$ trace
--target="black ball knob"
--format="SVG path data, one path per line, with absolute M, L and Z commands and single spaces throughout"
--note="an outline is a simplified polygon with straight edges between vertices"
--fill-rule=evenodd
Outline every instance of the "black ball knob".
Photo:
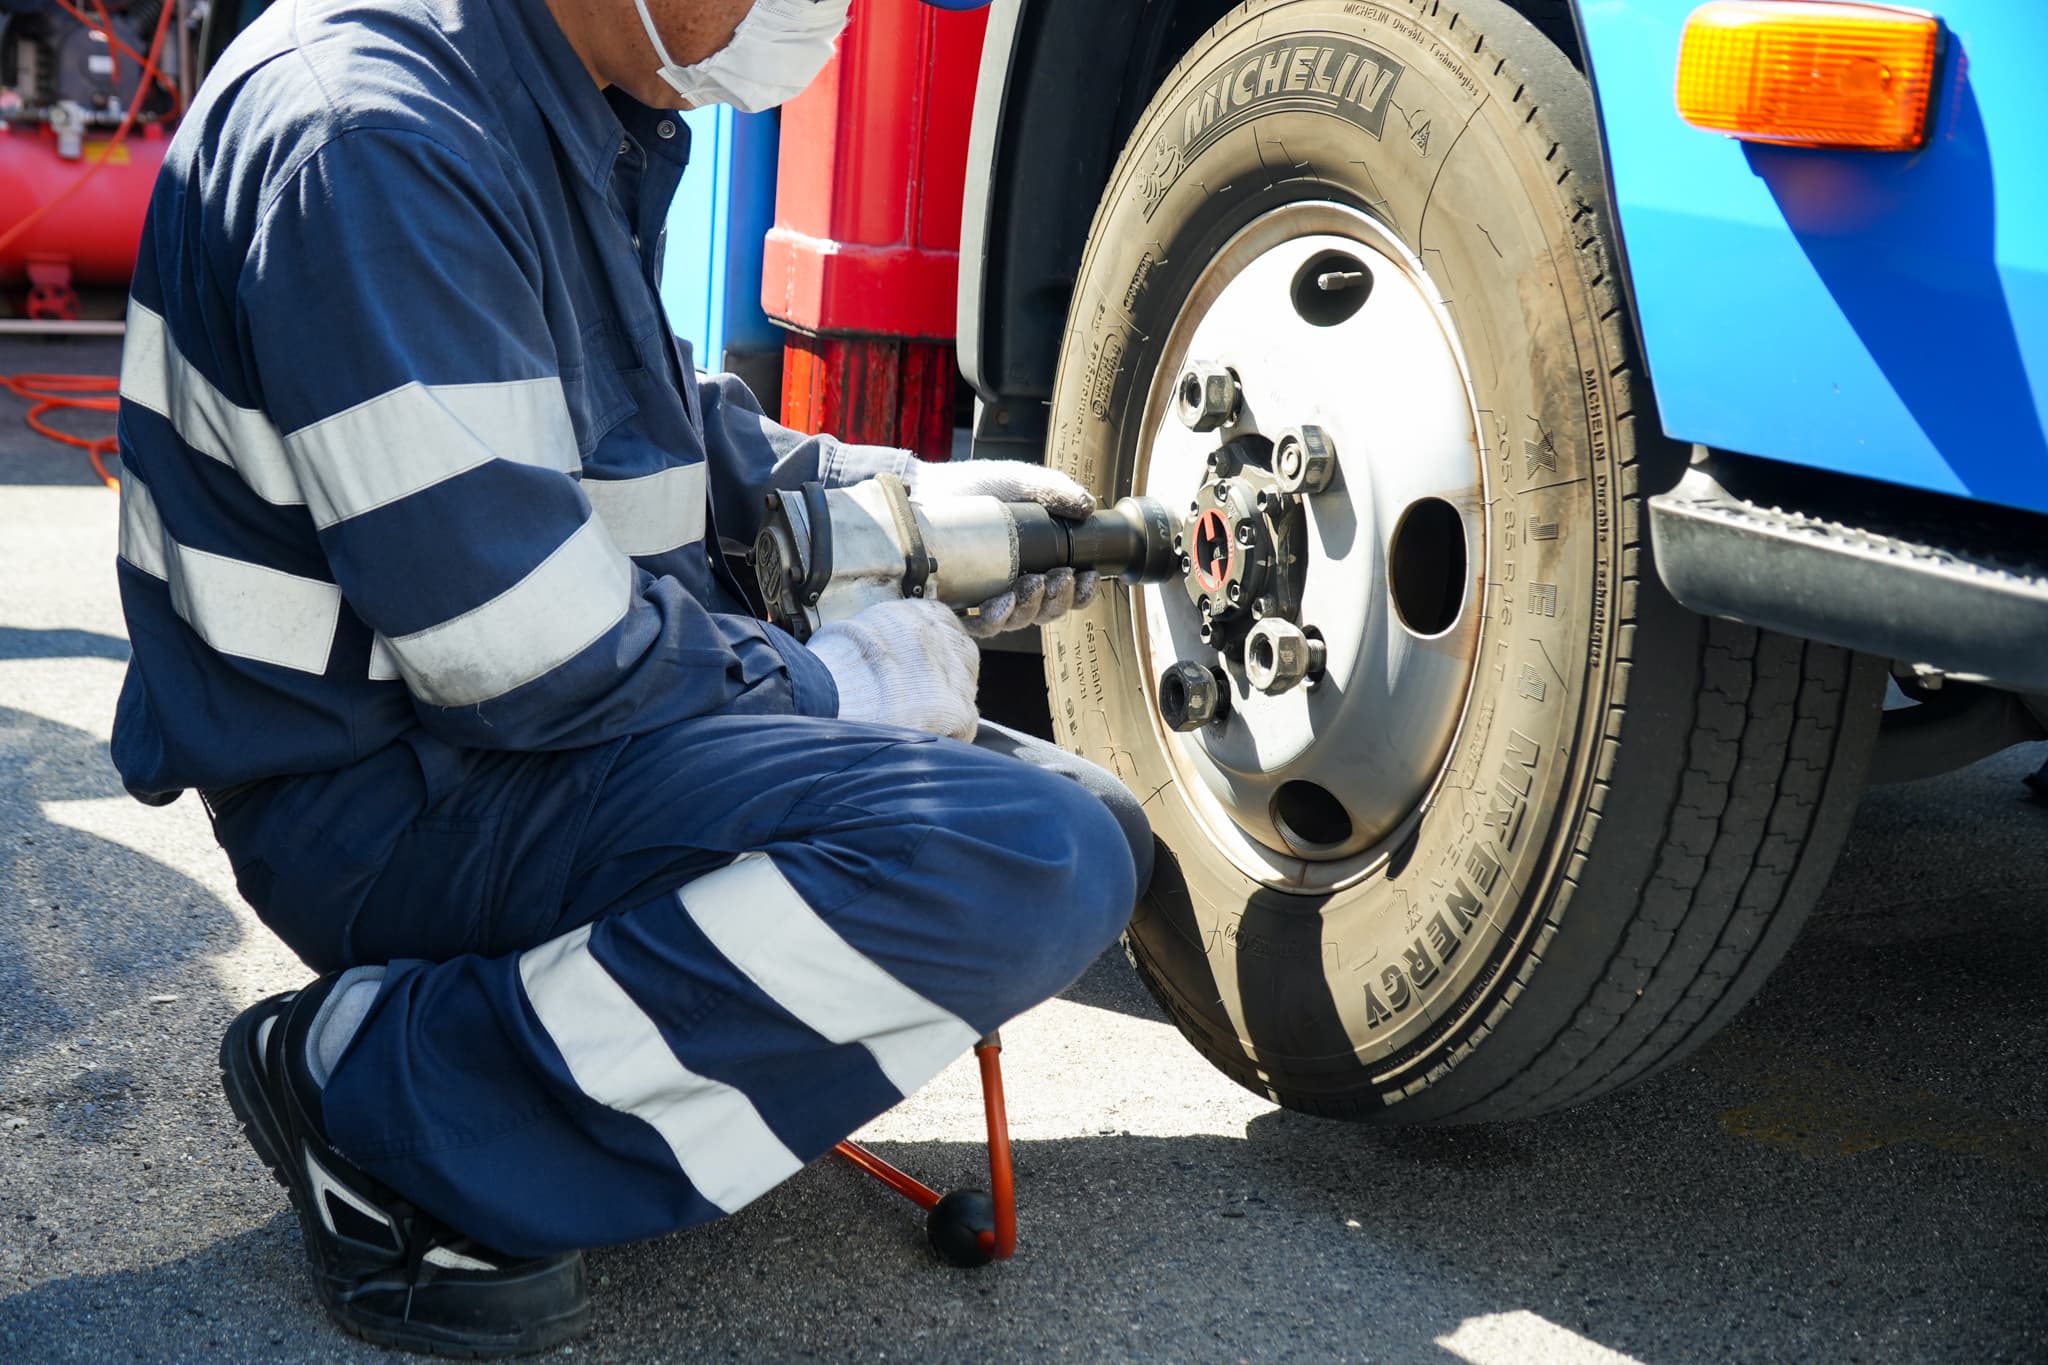
M 982 1236 L 985 1232 L 993 1239 L 995 1227 L 994 1209 L 990 1197 L 981 1191 L 963 1189 L 947 1193 L 928 1213 L 926 1230 L 931 1245 L 937 1254 L 954 1266 L 972 1268 L 988 1264 L 993 1258 L 991 1251 L 983 1245 Z

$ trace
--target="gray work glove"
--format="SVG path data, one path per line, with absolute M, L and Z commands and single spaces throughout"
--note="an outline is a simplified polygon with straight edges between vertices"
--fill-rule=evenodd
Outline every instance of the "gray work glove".
M 991 496 L 1007 502 L 1037 502 L 1059 517 L 1078 520 L 1095 511 L 1096 499 L 1067 474 L 1024 461 L 964 460 L 937 463 L 913 461 L 905 479 L 914 500 L 928 502 L 967 496 Z M 1051 622 L 1074 608 L 1089 606 L 1097 595 L 1100 580 L 1095 572 L 1061 568 L 1042 574 L 1022 574 L 1007 591 L 989 600 L 965 618 L 963 625 L 978 639 Z
M 819 627 L 808 645 L 831 673 L 840 695 L 840 719 L 895 726 L 971 742 L 979 726 L 976 698 L 980 657 L 978 649 L 950 608 L 930 600 L 906 599 L 872 604 L 848 619 Z

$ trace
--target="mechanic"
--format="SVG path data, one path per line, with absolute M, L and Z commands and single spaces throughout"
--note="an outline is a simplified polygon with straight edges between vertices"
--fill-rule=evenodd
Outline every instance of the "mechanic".
M 181 126 L 151 201 L 123 361 L 120 585 L 133 646 L 112 748 L 128 790 L 154 804 L 198 788 L 246 899 L 319 979 L 243 1012 L 222 1044 L 223 1083 L 253 1145 L 292 1195 L 322 1302 L 344 1328 L 382 1344 L 472 1355 L 537 1350 L 589 1322 L 581 1248 L 655 1236 L 734 1212 L 915 1091 L 991 1029 L 1067 986 L 1122 930 L 1153 856 L 1144 816 L 1114 777 L 976 717 L 977 646 L 953 611 L 919 600 L 888 602 L 818 631 L 808 647 L 753 616 L 720 547 L 750 539 L 767 489 L 897 473 L 921 500 L 987 492 L 1081 515 L 1093 500 L 1073 481 L 1022 462 L 938 464 L 780 428 L 735 379 L 699 375 L 657 301 L 661 233 L 690 142 L 676 111 L 718 102 L 764 110 L 804 90 L 831 55 L 849 0 L 279 0 L 230 48 Z M 1050 620 L 1094 591 L 1070 572 L 1020 581 L 973 617 L 983 631 Z

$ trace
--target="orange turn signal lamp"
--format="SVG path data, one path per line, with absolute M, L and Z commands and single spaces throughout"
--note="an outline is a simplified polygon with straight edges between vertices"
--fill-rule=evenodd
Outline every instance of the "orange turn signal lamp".
M 1679 59 L 1677 102 L 1680 115 L 1692 125 L 1747 140 L 1812 147 L 1905 151 L 1924 145 L 1941 25 L 1932 14 L 1878 5 L 1810 0 L 1716 0 L 1697 9 L 1686 22 Z

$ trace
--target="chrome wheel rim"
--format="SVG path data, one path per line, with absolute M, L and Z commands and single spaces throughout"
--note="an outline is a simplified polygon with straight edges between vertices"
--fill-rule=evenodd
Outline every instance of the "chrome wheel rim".
M 1314 423 L 1332 437 L 1339 473 L 1328 489 L 1305 497 L 1307 565 L 1299 619 L 1325 642 L 1325 670 L 1317 683 L 1270 696 L 1252 687 L 1244 667 L 1200 639 L 1200 616 L 1179 583 L 1143 590 L 1132 623 L 1155 718 L 1160 677 L 1179 659 L 1221 667 L 1231 690 L 1228 719 L 1187 733 L 1158 728 L 1182 788 L 1214 843 L 1254 878 L 1283 889 L 1323 891 L 1366 873 L 1403 839 L 1433 799 L 1464 716 L 1475 675 L 1484 597 L 1486 479 L 1472 394 L 1453 327 L 1424 265 L 1371 217 L 1339 204 L 1303 201 L 1264 214 L 1230 240 L 1198 277 L 1167 338 L 1145 407 L 1133 490 L 1185 508 L 1218 444 L 1239 437 L 1273 439 L 1284 428 Z M 1234 421 L 1217 431 L 1195 432 L 1175 412 L 1181 376 L 1194 361 L 1226 366 L 1238 375 L 1243 400 Z

